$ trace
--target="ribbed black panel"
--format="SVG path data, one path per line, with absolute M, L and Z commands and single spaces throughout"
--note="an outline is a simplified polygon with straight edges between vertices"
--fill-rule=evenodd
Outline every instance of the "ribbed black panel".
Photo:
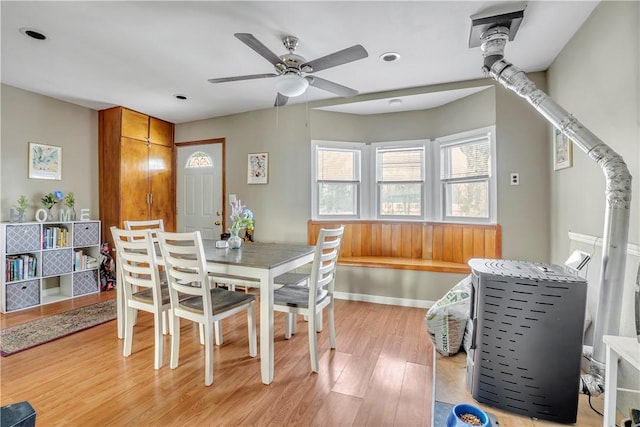
M 582 336 L 587 286 L 585 281 L 570 274 L 563 267 L 506 260 L 476 260 L 469 261 L 473 274 L 474 299 L 473 306 L 475 347 L 470 353 L 470 386 L 473 397 L 481 402 L 516 413 L 557 422 L 572 423 L 576 421 L 578 398 Z

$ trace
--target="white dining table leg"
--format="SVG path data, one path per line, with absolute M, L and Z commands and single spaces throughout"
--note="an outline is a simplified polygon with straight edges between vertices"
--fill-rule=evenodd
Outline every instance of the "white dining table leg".
M 269 384 L 273 381 L 274 375 L 274 314 L 273 310 L 274 294 L 273 275 L 266 271 L 260 278 L 260 349 L 261 365 L 262 383 Z

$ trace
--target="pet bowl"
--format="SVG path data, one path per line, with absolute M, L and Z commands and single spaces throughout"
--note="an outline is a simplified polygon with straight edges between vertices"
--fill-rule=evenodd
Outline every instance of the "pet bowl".
M 470 404 L 462 403 L 454 406 L 449 414 L 447 421 L 447 427 L 468 427 L 474 425 L 463 421 L 460 417 L 465 414 L 469 414 L 473 415 L 481 421 L 480 427 L 491 427 L 491 423 L 488 414 L 478 407 Z

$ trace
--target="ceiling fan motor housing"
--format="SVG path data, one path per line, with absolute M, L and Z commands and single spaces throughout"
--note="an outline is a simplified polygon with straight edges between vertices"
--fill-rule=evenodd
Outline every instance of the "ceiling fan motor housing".
M 288 53 L 281 56 L 280 57 L 287 69 L 282 70 L 278 70 L 284 73 L 294 73 L 299 74 L 303 71 L 308 73 L 309 71 L 301 69 L 301 65 L 305 64 L 307 62 L 305 58 L 299 55 L 292 53 Z

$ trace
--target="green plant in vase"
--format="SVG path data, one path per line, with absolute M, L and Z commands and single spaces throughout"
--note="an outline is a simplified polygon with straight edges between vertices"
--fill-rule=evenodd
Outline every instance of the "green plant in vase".
M 71 220 L 75 220 L 76 219 L 75 204 L 75 198 L 74 193 L 70 192 L 65 196 L 64 200 L 64 204 L 71 209 Z
M 56 204 L 58 200 L 54 194 L 52 193 L 48 193 L 43 196 L 41 200 L 43 205 L 47 211 L 47 221 L 52 221 L 53 217 L 51 211 L 52 207 Z
M 18 221 L 20 222 L 24 222 L 24 216 L 25 212 L 28 207 L 28 200 L 25 195 L 20 195 L 19 199 L 18 197 L 17 203 L 15 207 L 18 213 Z

